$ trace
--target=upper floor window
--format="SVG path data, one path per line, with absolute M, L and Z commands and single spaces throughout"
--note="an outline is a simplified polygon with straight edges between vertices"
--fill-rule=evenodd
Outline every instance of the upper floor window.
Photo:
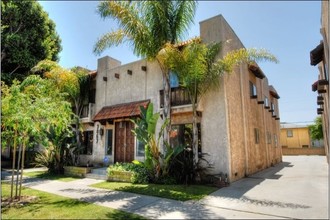
M 293 131 L 290 129 L 288 129 L 287 132 L 287 137 L 293 137 Z
M 171 71 L 170 72 L 170 86 L 171 88 L 175 88 L 179 87 L 179 80 L 177 74 Z
M 267 110 L 270 106 L 269 105 L 269 101 L 267 97 L 268 96 L 265 96 L 264 101 L 264 106 Z
M 275 104 L 273 103 L 271 104 L 272 116 L 275 116 L 276 115 L 275 110 Z
M 257 90 L 255 85 L 250 81 L 249 84 L 250 82 L 250 98 L 257 98 Z

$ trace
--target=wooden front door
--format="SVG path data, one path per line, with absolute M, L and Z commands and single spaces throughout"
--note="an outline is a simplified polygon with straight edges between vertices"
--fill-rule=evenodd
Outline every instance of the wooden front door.
M 129 121 L 123 121 L 119 122 L 115 122 L 115 162 L 132 162 L 134 159 L 134 141 L 135 139 L 134 135 L 131 131 L 134 127 L 133 123 Z

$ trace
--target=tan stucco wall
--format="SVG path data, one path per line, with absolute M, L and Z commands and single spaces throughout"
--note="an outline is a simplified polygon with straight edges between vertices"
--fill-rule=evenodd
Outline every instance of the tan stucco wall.
M 306 127 L 302 128 L 282 128 L 281 131 L 281 146 L 286 146 L 289 148 L 302 148 L 303 145 L 309 145 L 307 146 L 311 147 L 311 141 L 309 133 L 309 129 Z M 287 130 L 292 130 L 293 136 L 291 137 L 287 137 Z
M 325 58 L 324 59 L 325 64 L 328 68 L 328 77 L 329 75 L 330 68 L 329 57 L 329 1 L 322 1 L 321 16 L 321 29 L 320 31 L 322 36 L 324 47 Z M 329 85 L 327 88 L 327 93 L 323 94 L 324 100 L 324 106 L 323 104 L 324 111 L 322 116 L 323 124 L 324 143 L 325 147 L 325 151 L 327 156 L 328 162 L 330 161 L 329 157 L 330 157 L 329 153 L 330 149 L 329 142 L 329 93 Z M 323 80 L 325 77 L 324 70 L 323 68 L 323 73 L 321 73 Z M 329 78 L 326 79 L 329 81 Z
M 96 82 L 96 113 L 100 111 L 104 106 L 108 106 L 125 103 L 149 99 L 154 105 L 154 112 L 159 112 L 159 92 L 162 88 L 162 77 L 159 66 L 155 63 L 144 60 L 140 60 L 135 62 L 123 65 L 120 65 L 120 62 L 108 56 L 98 59 L 98 66 Z M 114 138 L 115 130 L 114 125 L 107 122 L 102 125 L 98 121 L 94 125 L 94 138 L 93 155 L 80 157 L 82 161 L 90 160 L 102 162 L 105 156 L 106 131 L 103 136 L 99 136 L 98 142 L 96 136 L 97 135 L 96 128 L 99 124 L 99 128 L 108 129 L 113 129 L 113 150 L 112 154 L 109 158 L 112 164 L 114 161 Z M 140 67 L 146 66 L 148 70 L 144 71 Z M 132 75 L 128 74 L 126 70 L 132 70 Z M 158 123 L 158 129 L 161 125 L 162 121 L 160 119 Z M 115 74 L 119 74 L 119 79 L 115 77 Z M 143 160 L 143 158 L 135 157 L 138 160 Z M 114 122 L 122 120 L 117 118 Z M 106 76 L 106 81 L 102 78 Z
M 279 143 L 279 122 L 272 117 L 270 112 L 261 105 L 256 102 L 262 99 L 266 93 L 271 103 L 271 98 L 269 94 L 268 83 L 267 78 L 261 79 L 255 77 L 248 69 L 246 64 L 241 64 L 232 74 L 227 74 L 222 78 L 221 89 L 218 95 L 210 93 L 203 101 L 203 109 L 204 109 L 202 121 L 205 125 L 210 126 L 206 121 L 210 123 L 221 114 L 221 118 L 222 122 L 214 123 L 216 130 L 212 131 L 207 130 L 209 137 L 215 136 L 220 131 L 223 135 L 224 141 L 221 142 L 222 146 L 230 148 L 227 150 L 219 152 L 216 147 L 211 150 L 216 154 L 222 154 L 221 159 L 229 163 L 228 171 L 230 180 L 233 181 L 241 178 L 247 175 L 254 173 L 271 165 L 281 161 L 281 150 L 278 144 L 275 148 L 274 135 L 276 135 Z M 209 19 L 200 23 L 200 32 L 203 42 L 224 42 L 222 53 L 219 57 L 234 49 L 238 49 L 244 46 L 224 18 L 220 15 Z M 214 97 L 221 97 L 224 109 L 213 109 L 205 105 L 209 102 L 213 102 Z M 249 81 L 253 82 L 257 87 L 258 99 L 250 99 L 250 92 Z M 255 128 L 259 128 L 260 144 L 255 144 Z M 272 136 L 272 144 L 267 144 L 266 137 L 268 130 Z M 205 140 L 203 135 L 202 140 L 204 149 L 210 144 L 212 145 L 211 141 Z M 277 100 L 272 100 L 277 106 Z M 218 166 L 222 167 L 219 160 Z M 214 172 L 224 171 L 219 169 Z

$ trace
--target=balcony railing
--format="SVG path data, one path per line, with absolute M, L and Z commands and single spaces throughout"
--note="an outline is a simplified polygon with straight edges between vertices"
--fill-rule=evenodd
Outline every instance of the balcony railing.
M 94 117 L 95 113 L 95 105 L 94 103 L 90 103 L 85 105 L 84 105 L 82 110 L 81 119 L 84 122 L 91 122 L 93 117 Z
M 179 88 L 181 87 L 177 88 L 171 88 L 171 106 L 179 106 L 184 105 L 191 104 L 191 100 L 190 99 L 187 91 L 183 88 Z M 164 91 L 162 90 L 160 90 L 160 108 L 163 108 L 164 104 Z

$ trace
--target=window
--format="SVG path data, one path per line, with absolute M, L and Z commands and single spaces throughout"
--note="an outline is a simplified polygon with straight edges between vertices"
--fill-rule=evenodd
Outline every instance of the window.
M 255 143 L 258 144 L 259 144 L 260 140 L 260 138 L 259 129 L 257 128 L 254 129 L 255 139 Z
M 105 154 L 108 155 L 112 155 L 113 143 L 113 130 L 111 129 L 107 129 L 106 132 L 106 150 Z
M 267 144 L 271 144 L 272 143 L 272 139 L 271 134 L 270 132 L 267 132 Z
M 257 98 L 257 92 L 256 87 L 250 80 L 250 98 Z
M 82 147 L 81 154 L 83 154 L 92 155 L 93 145 L 93 131 L 84 131 L 82 134 L 81 139 L 81 143 Z
M 145 156 L 145 146 L 142 142 L 137 139 L 136 140 L 136 156 L 142 157 Z
M 302 145 L 302 148 L 309 148 L 309 145 Z
M 170 144 L 172 147 L 181 146 L 182 146 L 193 149 L 192 148 L 193 136 L 193 125 L 191 124 L 181 124 L 177 125 L 173 125 L 171 126 L 170 139 Z M 199 155 L 202 151 L 201 146 L 201 128 L 200 123 L 197 124 L 198 134 L 198 151 Z
M 264 107 L 267 109 L 269 109 L 270 105 L 269 107 L 269 101 L 267 97 L 265 95 L 264 102 Z
M 277 135 L 275 133 L 274 136 L 274 144 L 276 148 L 278 145 Z
M 171 88 L 175 88 L 179 87 L 179 80 L 177 74 L 171 71 L 170 72 L 170 86 Z
M 287 132 L 287 137 L 293 137 L 293 131 L 290 129 L 288 129 Z
M 276 116 L 275 110 L 275 106 L 274 103 L 271 103 L 272 116 Z

